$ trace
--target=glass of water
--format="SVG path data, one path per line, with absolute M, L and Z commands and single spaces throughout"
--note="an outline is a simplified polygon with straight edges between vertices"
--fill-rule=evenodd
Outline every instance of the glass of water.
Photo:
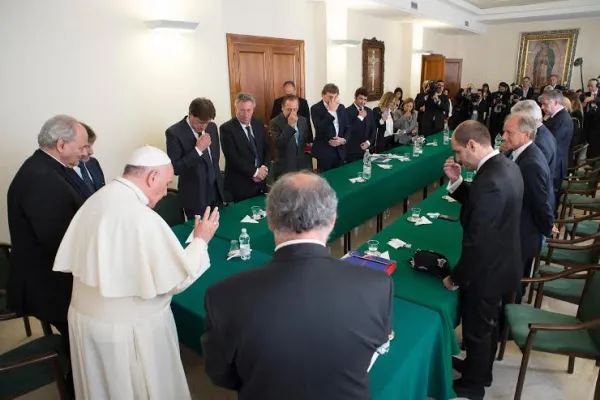
M 413 220 L 418 220 L 420 218 L 420 214 L 421 210 L 420 208 L 412 208 L 411 211 L 411 216 Z
M 376 240 L 370 240 L 367 242 L 368 246 L 368 251 L 371 253 L 377 253 L 378 249 L 379 242 Z
M 262 210 L 260 206 L 252 206 L 251 208 L 252 214 L 252 218 L 255 220 L 260 220 L 262 217 Z
M 474 173 L 471 171 L 467 171 L 465 177 L 465 181 L 468 182 L 472 182 L 474 177 Z
M 235 255 L 235 253 L 239 251 L 239 244 L 237 240 L 231 240 L 230 243 L 230 247 L 228 255 L 231 256 Z

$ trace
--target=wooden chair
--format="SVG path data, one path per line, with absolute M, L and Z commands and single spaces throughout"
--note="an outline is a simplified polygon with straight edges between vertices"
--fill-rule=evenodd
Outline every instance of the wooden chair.
M 519 400 L 522 394 L 526 372 L 530 356 L 532 350 L 568 356 L 568 373 L 573 374 L 576 357 L 595 360 L 597 364 L 600 363 L 600 300 L 600 275 L 597 271 L 600 266 L 568 269 L 556 275 L 522 279 L 523 283 L 538 283 L 542 292 L 545 284 L 554 280 L 566 278 L 576 274 L 589 273 L 578 310 L 576 316 L 572 316 L 550 312 L 522 304 L 506 304 L 505 309 L 506 322 L 501 337 L 501 343 L 497 359 L 502 361 L 509 333 L 523 354 L 514 399 Z M 594 399 L 600 399 L 600 372 L 596 382 Z
M 178 191 L 177 189 L 167 188 L 167 195 L 158 202 L 154 208 L 154 211 L 158 213 L 167 223 L 169 226 L 173 226 L 185 223 L 185 214 L 180 201 Z
M 581 217 L 566 216 L 565 219 L 558 219 L 554 221 L 560 231 L 564 227 L 563 239 L 567 240 L 567 236 L 573 239 L 580 237 L 590 237 L 600 231 L 600 211 L 591 211 L 587 215 L 579 216 Z
M 559 218 L 564 220 L 566 215 L 572 216 L 574 205 L 589 205 L 593 209 L 600 212 L 600 201 L 595 198 L 598 188 L 600 173 L 600 166 L 579 176 L 573 175 L 565 177 L 562 183 L 561 190 L 561 209 Z
M 52 383 L 56 382 L 59 395 L 61 400 L 69 399 L 66 386 L 65 375 L 68 368 L 68 361 L 62 352 L 62 339 L 60 335 L 51 335 L 38 338 L 0 355 L 0 400 L 13 399 Z
M 6 309 L 6 286 L 10 265 L 10 257 L 11 245 L 7 243 L 0 243 L 0 321 L 10 320 L 18 318 L 23 318 L 25 330 L 27 337 L 31 337 L 32 333 L 29 318 L 26 316 L 21 316 L 16 313 Z

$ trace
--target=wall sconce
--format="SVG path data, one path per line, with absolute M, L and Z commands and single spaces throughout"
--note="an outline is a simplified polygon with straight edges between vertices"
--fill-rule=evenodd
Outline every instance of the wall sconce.
M 360 45 L 362 41 L 357 40 L 343 39 L 338 39 L 334 40 L 330 40 L 333 45 L 345 47 L 356 47 Z
M 415 49 L 413 50 L 413 54 L 429 55 L 434 54 L 435 54 L 435 51 L 433 50 Z
M 188 21 L 166 20 L 147 20 L 149 21 L 144 21 L 144 23 L 148 29 L 157 30 L 168 30 L 173 31 L 173 30 L 190 32 L 195 30 L 199 24 L 199 22 Z

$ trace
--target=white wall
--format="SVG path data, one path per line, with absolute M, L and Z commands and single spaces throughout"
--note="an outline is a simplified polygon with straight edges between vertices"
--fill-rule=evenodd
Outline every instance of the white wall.
M 593 77 L 597 77 L 600 72 L 600 58 L 598 41 L 600 37 L 600 25 L 597 19 L 575 19 L 546 22 L 494 25 L 490 26 L 486 34 L 479 36 L 471 35 L 449 36 L 455 44 L 451 49 L 455 54 L 443 54 L 449 57 L 463 58 L 463 84 L 471 82 L 478 86 L 485 82 L 489 83 L 493 91 L 499 82 L 504 81 L 510 84 L 515 78 L 520 37 L 520 32 L 581 28 L 575 55 L 575 58 L 584 57 L 584 80 Z M 579 69 L 574 67 L 570 86 L 574 88 L 581 88 Z
M 384 91 L 392 91 L 401 84 L 401 75 L 408 73 L 403 68 L 401 61 L 403 44 L 402 37 L 402 25 L 396 21 L 366 15 L 360 11 L 350 10 L 348 13 L 348 38 L 359 40 L 375 38 L 380 41 L 384 41 L 385 47 L 384 86 Z M 352 92 L 342 95 L 342 99 L 350 104 L 353 100 L 354 91 L 358 88 L 362 86 L 362 44 L 357 47 L 347 49 L 347 71 L 348 87 Z

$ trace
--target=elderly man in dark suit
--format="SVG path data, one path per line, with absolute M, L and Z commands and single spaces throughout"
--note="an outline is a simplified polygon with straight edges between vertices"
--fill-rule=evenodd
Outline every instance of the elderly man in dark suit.
M 445 162 L 444 171 L 449 180 L 448 190 L 451 196 L 461 203 L 460 219 L 463 230 L 461 257 L 449 277 L 444 280 L 444 285 L 450 290 L 460 289 L 459 312 L 462 321 L 463 339 L 466 349 L 466 358 L 459 369 L 463 376 L 453 384 L 457 396 L 472 399 L 483 399 L 486 385 L 492 382 L 492 368 L 498 341 L 498 317 L 503 297 L 517 290 L 522 274 L 520 240 L 521 209 L 523 201 L 523 179 L 517 165 L 492 147 L 489 133 L 484 125 L 476 121 L 465 121 L 457 127 L 452 137 L 452 147 L 456 155 L 456 160 L 469 170 L 477 170 L 476 175 L 471 185 L 464 183 L 461 174 L 461 166 L 451 157 Z
M 203 215 L 206 207 L 222 207 L 225 200 L 223 179 L 220 172 L 219 162 L 220 156 L 220 145 L 217 127 L 212 121 L 216 115 L 213 103 L 208 98 L 196 98 L 190 103 L 188 115 L 166 130 L 166 141 L 167 153 L 173 164 L 175 175 L 179 175 L 178 186 L 180 199 L 188 219 L 193 220 L 195 215 Z
M 308 172 L 285 174 L 274 184 L 267 198 L 267 212 L 268 224 L 274 235 L 276 246 L 272 262 L 263 267 L 244 272 L 210 286 L 205 295 L 206 331 L 201 340 L 207 374 L 216 385 L 238 391 L 241 400 L 369 399 L 368 365 L 376 349 L 386 342 L 391 331 L 393 283 L 386 273 L 333 259 L 325 244 L 335 224 L 337 203 L 335 192 L 323 178 Z
M 347 145 L 347 162 L 352 162 L 362 159 L 366 150 L 374 144 L 376 128 L 373 112 L 370 108 L 366 106 L 368 95 L 368 91 L 362 87 L 355 90 L 355 100 L 352 106 L 348 107 L 347 112 L 349 122 L 351 126 L 351 135 Z
M 536 123 L 536 132 L 534 136 L 534 142 L 542 152 L 546 160 L 549 169 L 550 177 L 550 192 L 554 194 L 554 176 L 556 169 L 557 148 L 556 141 L 554 136 L 543 123 L 543 117 L 541 109 L 535 100 L 524 100 L 515 104 L 511 109 L 511 113 L 525 113 L 534 119 Z M 553 195 L 551 201 L 552 209 L 555 209 L 554 202 L 556 200 Z
M 322 95 L 323 101 L 314 104 L 311 108 L 311 115 L 313 124 L 315 128 L 315 136 L 312 151 L 313 157 L 317 159 L 317 168 L 319 172 L 324 172 L 338 167 L 342 165 L 346 162 L 347 153 L 346 146 L 351 134 L 351 128 L 349 123 L 344 105 L 339 102 L 339 88 L 334 84 L 329 83 L 325 85 L 322 91 Z
M 530 277 L 532 264 L 541 247 L 543 237 L 551 235 L 553 230 L 554 216 L 554 194 L 552 190 L 551 174 L 544 154 L 532 140 L 535 136 L 537 128 L 535 119 L 525 113 L 516 112 L 511 114 L 505 122 L 503 138 L 509 147 L 513 150 L 511 158 L 519 166 L 524 183 L 523 203 L 521 213 L 521 257 L 523 264 L 523 277 Z M 516 300 L 520 302 L 521 292 Z
M 547 90 L 540 97 L 541 105 L 542 109 L 548 117 L 545 122 L 546 127 L 553 133 L 557 143 L 557 158 L 554 175 L 555 207 L 558 207 L 562 181 L 567 174 L 570 144 L 573 135 L 574 125 L 572 120 L 569 114 L 563 105 L 564 99 L 561 90 Z
M 284 97 L 282 104 L 282 112 L 270 121 L 270 133 L 274 141 L 276 149 L 273 171 L 275 180 L 285 173 L 297 171 L 310 168 L 304 153 L 304 146 L 308 139 L 309 135 L 309 122 L 305 117 L 298 115 L 298 98 L 294 95 L 288 95 Z
M 35 316 L 44 323 L 53 325 L 60 333 L 64 339 L 65 351 L 69 352 L 69 337 L 67 314 L 71 298 L 72 286 L 72 275 L 52 271 L 54 260 L 62 239 L 72 219 L 87 197 L 74 178 L 68 171 L 77 165 L 85 153 L 88 140 L 85 128 L 73 118 L 63 115 L 58 115 L 47 121 L 43 126 L 38 136 L 39 149 L 23 163 L 10 184 L 7 196 L 8 224 L 12 243 L 11 266 L 7 285 L 8 301 L 7 308 L 21 314 Z M 72 378 L 67 382 L 72 391 Z
M 299 102 L 298 109 L 298 115 L 303 117 L 310 122 L 310 111 L 309 106 L 307 100 L 303 98 L 298 96 L 296 92 L 296 84 L 292 81 L 286 81 L 283 85 L 283 90 L 284 96 L 278 98 L 274 100 L 270 117 L 272 120 L 282 112 L 282 108 L 284 97 L 291 95 L 297 96 L 297 97 Z M 313 133 L 311 124 L 309 122 L 308 129 L 309 129 L 307 138 L 306 143 L 313 143 Z
M 88 144 L 86 147 L 83 155 L 77 166 L 67 170 L 67 171 L 76 181 L 81 191 L 85 193 L 85 197 L 87 198 L 94 194 L 98 190 L 105 185 L 105 178 L 101 167 L 97 159 L 93 157 L 94 152 L 93 147 L 96 141 L 97 137 L 95 133 L 90 126 L 81 122 L 81 124 L 86 130 L 88 137 Z
M 261 194 L 266 192 L 266 179 L 269 171 L 266 165 L 269 163 L 269 146 L 263 122 L 253 115 L 256 104 L 254 97 L 247 93 L 239 93 L 236 97 L 235 102 L 236 116 L 220 126 L 222 150 L 226 160 L 225 171 L 225 191 L 231 195 L 234 202 L 238 202 Z

